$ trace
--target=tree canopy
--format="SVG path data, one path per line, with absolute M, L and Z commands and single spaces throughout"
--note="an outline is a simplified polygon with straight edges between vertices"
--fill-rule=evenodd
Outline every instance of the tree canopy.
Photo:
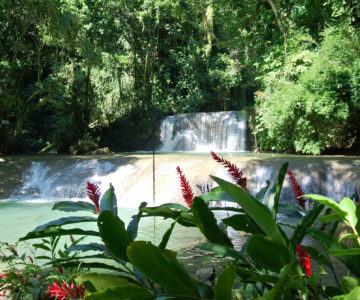
M 38 151 L 50 144 L 59 151 L 79 151 L 108 145 L 115 149 L 130 150 L 140 141 L 146 140 L 151 134 L 154 122 L 166 114 L 203 111 L 236 110 L 253 107 L 257 118 L 256 132 L 260 149 L 267 150 L 319 154 L 330 148 L 345 148 L 359 144 L 359 133 L 360 57 L 359 44 L 360 4 L 353 0 L 261 0 L 255 1 L 209 0 L 2 0 L 0 7 L 0 152 L 23 151 Z

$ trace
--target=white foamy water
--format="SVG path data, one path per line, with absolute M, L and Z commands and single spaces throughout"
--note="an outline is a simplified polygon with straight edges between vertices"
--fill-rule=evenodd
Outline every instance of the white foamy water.
M 241 117 L 235 112 L 216 112 L 212 113 L 180 114 L 173 116 L 166 117 L 161 123 L 160 128 L 160 139 L 161 145 L 158 151 L 164 152 L 183 151 L 197 152 L 220 151 L 230 152 L 235 151 L 246 151 L 246 121 L 245 117 Z

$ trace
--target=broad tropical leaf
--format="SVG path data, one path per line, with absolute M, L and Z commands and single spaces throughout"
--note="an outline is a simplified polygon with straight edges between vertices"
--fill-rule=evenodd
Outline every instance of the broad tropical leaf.
M 236 275 L 233 267 L 232 266 L 228 266 L 219 276 L 217 280 L 214 293 L 215 295 L 215 300 L 231 300 L 232 298 L 232 289 Z
M 82 201 L 76 201 L 78 202 L 72 201 L 62 201 L 54 204 L 52 210 L 57 210 L 69 212 L 86 211 L 90 211 L 94 213 L 96 212 L 96 209 L 94 205 L 88 202 Z
M 32 239 L 49 237 L 53 237 L 67 235 L 65 236 L 76 235 L 95 236 L 99 236 L 99 233 L 95 231 L 78 229 L 74 228 L 75 229 L 64 229 L 58 228 L 50 227 L 40 231 L 35 231 L 29 232 L 26 236 L 19 239 L 19 241 L 22 241 Z
M 103 211 L 107 211 L 105 210 L 112 211 L 115 216 L 117 216 L 118 213 L 117 208 L 117 201 L 116 196 L 114 192 L 114 188 L 110 183 L 110 188 L 105 192 L 101 198 L 100 203 L 100 210 Z
M 268 198 L 268 206 L 272 211 L 274 219 L 276 221 L 278 206 L 280 198 L 280 195 L 282 188 L 283 183 L 289 163 L 287 162 L 281 166 L 278 175 L 275 180 L 270 191 L 270 194 Z
M 134 241 L 127 247 L 127 255 L 131 263 L 143 274 L 156 283 L 163 287 L 166 293 L 174 293 L 178 295 L 198 296 L 198 293 L 196 283 L 189 275 L 182 266 L 176 259 L 176 253 L 175 253 L 166 249 L 163 254 L 160 249 L 149 242 L 141 241 Z
M 265 268 L 275 272 L 279 273 L 281 269 L 293 259 L 293 255 L 289 254 L 289 249 L 277 240 L 272 237 L 256 234 L 258 235 L 254 235 L 249 239 L 246 250 L 248 254 L 254 262 Z
M 217 221 L 213 213 L 209 209 L 206 203 L 201 198 L 195 197 L 192 206 L 192 210 L 197 223 L 200 230 L 209 241 L 216 244 L 227 246 L 232 248 L 233 246 L 228 236 L 221 231 L 217 224 Z
M 86 222 L 95 222 L 98 220 L 95 218 L 86 216 L 82 217 L 72 216 L 74 217 L 66 217 L 55 220 L 39 226 L 34 229 L 33 231 L 40 231 L 46 228 L 51 227 L 55 227 L 64 225 L 68 224 L 72 224 Z
M 263 232 L 284 244 L 288 244 L 286 240 L 278 226 L 274 220 L 268 207 L 259 202 L 251 196 L 251 195 L 235 185 L 225 181 L 219 178 L 211 176 L 233 199 L 234 199 L 257 225 L 263 230 Z

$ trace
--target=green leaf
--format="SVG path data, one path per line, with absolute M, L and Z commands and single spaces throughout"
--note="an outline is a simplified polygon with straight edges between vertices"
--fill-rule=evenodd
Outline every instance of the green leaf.
M 225 201 L 234 202 L 234 200 L 219 186 L 218 186 L 214 188 L 208 193 L 197 196 L 206 202 L 211 201 Z
M 93 262 L 81 262 L 81 267 L 84 269 L 97 269 L 108 270 L 120 272 L 123 270 L 120 268 L 118 268 L 113 265 L 103 263 Z M 62 267 L 67 268 L 73 268 L 77 269 L 79 266 L 79 261 L 71 261 L 69 262 L 65 262 L 61 264 Z
M 292 204 L 283 204 L 279 203 L 278 206 L 278 213 L 280 213 L 292 218 L 302 218 L 303 216 L 300 212 L 299 208 L 296 206 Z
M 333 213 L 333 214 L 326 215 L 320 218 L 319 217 L 319 221 L 323 222 L 324 223 L 335 221 L 335 222 L 340 221 L 342 221 L 344 218 L 342 214 L 337 213 Z
M 230 248 L 223 246 L 215 244 L 209 243 L 203 243 L 196 246 L 196 248 L 198 248 L 204 251 L 216 253 L 216 254 L 221 255 L 225 257 L 231 257 L 235 259 L 239 260 L 243 262 L 247 262 L 246 261 L 242 253 Z
M 67 236 L 72 235 L 76 235 L 95 236 L 99 236 L 99 233 L 95 231 L 86 230 L 78 229 L 63 229 L 51 227 L 40 231 L 35 231 L 29 232 L 26 236 L 19 239 L 19 241 L 22 241 L 32 239 L 48 237 L 53 237 L 67 235 Z
M 345 239 L 357 239 L 358 237 L 358 235 L 356 234 L 347 233 L 349 234 L 345 234 L 340 237 L 339 241 L 341 241 Z
M 86 287 L 88 282 L 90 282 L 95 289 L 96 290 L 91 292 L 96 292 L 104 291 L 109 288 L 117 286 L 123 286 L 129 284 L 129 281 L 123 278 L 120 278 L 112 274 L 87 273 L 86 274 L 82 274 L 77 277 L 77 280 L 79 284 L 84 284 Z
M 132 240 L 132 237 L 130 233 L 126 231 L 124 222 L 117 216 L 113 212 L 108 210 L 103 210 L 98 218 L 98 226 L 100 235 L 103 240 L 112 254 L 116 257 L 123 260 L 128 261 L 126 253 L 126 249 L 129 244 Z
M 135 241 L 130 244 L 127 249 L 127 255 L 131 263 L 143 274 L 156 283 L 163 287 L 166 293 L 174 293 L 181 295 L 198 296 L 198 293 L 196 283 L 189 275 L 182 266 L 176 259 L 176 253 L 175 253 L 166 249 L 163 254 L 160 249 L 149 242 L 141 241 Z
M 47 256 L 36 256 L 35 259 L 44 260 L 51 260 L 51 257 Z
M 100 201 L 100 210 L 103 211 L 112 211 L 115 216 L 117 216 L 118 213 L 117 208 L 117 200 L 114 192 L 114 188 L 110 182 L 110 187 L 103 195 Z
M 225 181 L 219 178 L 211 176 L 236 202 L 240 205 L 249 216 L 267 235 L 271 236 L 279 241 L 284 244 L 286 244 L 286 241 L 280 230 L 278 226 L 272 217 L 271 213 L 268 207 L 259 202 L 255 199 L 248 193 L 243 190 L 235 185 Z
M 138 214 L 133 216 L 132 218 L 133 218 L 129 223 L 127 229 L 127 231 L 131 233 L 133 241 L 134 240 L 135 240 L 137 236 L 138 229 L 138 225 L 141 217 L 143 213 L 141 210 L 144 207 L 146 207 L 146 202 L 142 202 L 139 207 L 139 209 Z
M 90 211 L 94 213 L 95 213 L 96 210 L 94 205 L 88 202 L 80 201 L 77 202 L 73 201 L 62 201 L 54 204 L 52 210 L 57 210 L 69 212 L 86 211 Z
M 159 216 L 165 218 L 165 219 L 170 218 L 175 220 L 178 219 L 178 223 L 184 226 L 189 227 L 196 227 L 196 221 L 193 216 L 182 210 L 176 210 L 176 211 L 169 208 L 168 205 L 161 205 L 157 207 L 145 207 L 140 210 L 148 215 L 146 215 L 142 217 L 155 216 Z
M 360 299 L 360 287 L 358 287 L 354 288 L 348 295 L 347 294 L 345 300 L 356 300 Z
M 236 266 L 235 267 L 235 271 L 237 275 L 238 276 L 239 276 L 242 282 L 247 282 L 245 283 L 257 281 L 257 279 L 253 280 L 251 278 L 255 276 L 255 277 L 260 275 L 254 272 L 255 268 L 247 268 Z
M 216 244 L 227 246 L 232 248 L 233 246 L 228 236 L 223 233 L 217 225 L 217 221 L 213 213 L 209 209 L 207 205 L 201 198 L 195 197 L 192 206 L 192 210 L 197 223 L 200 230 L 209 241 Z
M 279 273 L 282 267 L 283 267 L 291 261 L 293 257 L 289 252 L 288 248 L 281 243 L 277 240 L 272 237 L 257 234 L 251 237 L 248 242 L 246 250 L 251 259 L 261 266 L 274 272 Z
M 274 219 L 276 222 L 277 212 L 278 206 L 281 192 L 283 183 L 289 163 L 287 162 L 280 167 L 279 173 L 273 185 L 272 186 L 268 200 L 268 206 L 272 211 Z
M 258 282 L 258 281 L 266 283 L 276 283 L 279 278 L 278 276 L 268 275 L 254 275 L 250 277 L 246 280 L 249 281 Z
M 344 222 L 352 228 L 356 228 L 355 227 L 358 221 L 356 214 L 356 207 L 353 201 L 349 198 L 345 197 L 346 198 L 343 198 L 339 205 L 346 213 L 345 219 Z
M 95 218 L 86 216 L 82 217 L 79 217 L 76 216 L 72 217 L 66 217 L 62 218 L 52 221 L 40 226 L 36 227 L 33 231 L 40 231 L 46 228 L 51 227 L 62 226 L 62 225 L 78 223 L 85 222 L 95 222 L 98 220 Z
M 302 219 L 301 221 L 296 227 L 291 236 L 290 241 L 294 248 L 297 244 L 301 244 L 301 242 L 307 233 L 307 230 L 311 228 L 312 224 L 313 225 L 317 218 L 324 208 L 324 205 L 315 205 Z
M 35 249 L 39 249 L 39 248 L 47 251 L 51 251 L 51 249 L 47 246 L 43 244 L 34 244 L 32 245 Z
M 162 207 L 166 207 L 172 209 L 172 208 L 180 211 L 185 211 L 185 212 L 189 211 L 189 208 L 183 205 L 175 203 L 166 203 L 161 205 Z
M 96 251 L 107 252 L 107 251 L 106 247 L 102 244 L 96 243 L 91 243 L 87 244 L 81 244 L 73 245 L 67 248 L 64 252 L 79 251 L 83 252 L 90 251 Z
M 266 186 L 262 188 L 261 189 L 255 196 L 255 199 L 260 202 L 263 203 L 264 203 L 266 193 L 268 190 L 270 186 L 270 182 L 268 179 L 266 182 Z
M 328 254 L 335 256 L 339 256 L 356 255 L 360 255 L 360 248 L 350 248 L 348 249 L 337 249 L 328 251 Z
M 93 259 L 100 260 L 98 259 L 105 260 L 111 259 L 113 258 L 102 254 L 92 254 L 94 255 L 80 256 L 71 256 L 54 259 L 50 262 L 46 264 L 57 265 L 58 265 L 69 262 L 75 261 L 79 263 L 79 259 L 83 260 L 83 261 L 87 259 Z
M 167 230 L 163 236 L 161 243 L 160 242 L 159 247 L 162 253 L 165 249 L 169 240 L 176 223 L 177 223 L 177 220 L 175 220 L 171 225 L 169 229 Z
M 102 292 L 91 293 L 86 295 L 84 299 L 87 300 L 118 300 L 137 299 L 141 300 L 142 299 L 155 299 L 156 297 L 155 295 L 151 294 L 149 290 L 143 287 L 138 286 L 128 284 L 130 285 L 112 287 Z
M 233 267 L 232 266 L 228 266 L 219 276 L 216 283 L 214 292 L 215 296 L 215 300 L 231 300 L 232 298 L 232 288 L 234 283 L 235 277 L 235 272 Z
M 228 218 L 222 219 L 223 223 L 235 229 L 236 230 L 246 232 L 252 234 L 260 233 L 259 232 L 256 227 L 253 226 L 246 215 L 244 214 L 238 214 L 232 216 Z
M 359 221 L 360 218 L 360 205 L 357 205 L 356 208 L 356 216 Z M 360 222 L 357 222 L 356 226 L 355 227 L 359 235 L 360 233 Z
M 346 293 L 348 293 L 355 288 L 360 285 L 360 283 L 358 279 L 353 277 L 347 276 L 345 276 L 341 281 L 341 286 L 342 290 Z
M 314 248 L 309 246 L 305 246 L 306 251 L 311 255 L 311 259 L 313 259 L 321 265 L 324 265 L 329 267 L 331 266 L 331 262 L 327 255 L 326 255 L 320 251 Z
M 312 237 L 319 242 L 329 251 L 331 251 L 349 249 L 346 245 L 339 241 L 335 238 L 331 236 L 324 232 L 316 230 L 309 230 L 308 232 L 311 237 Z M 360 263 L 359 256 L 347 255 L 343 256 L 338 256 L 338 259 L 342 261 L 353 274 L 360 277 Z
M 337 202 L 331 199 L 324 196 L 313 194 L 311 194 L 302 196 L 316 201 L 330 208 L 335 211 L 341 215 L 345 216 L 347 213 Z
M 277 282 L 267 295 L 266 295 L 264 299 L 267 300 L 273 300 L 282 299 L 281 295 L 285 295 L 289 289 L 290 288 L 294 288 L 296 285 L 295 289 L 303 290 L 306 291 L 306 287 L 302 284 L 301 280 L 294 280 L 294 279 L 289 281 L 289 276 L 290 278 L 291 274 L 296 274 L 299 267 L 297 263 L 293 262 L 283 267 L 282 269 L 279 278 Z M 284 296 L 284 299 L 290 299 L 292 298 Z

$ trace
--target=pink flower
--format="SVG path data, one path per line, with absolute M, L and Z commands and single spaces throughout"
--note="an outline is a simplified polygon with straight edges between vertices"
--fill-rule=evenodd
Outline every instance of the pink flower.
M 101 194 L 99 187 L 95 184 L 93 184 L 89 182 L 87 182 L 87 194 L 90 199 L 91 199 L 95 206 L 97 214 L 98 213 L 102 212 L 100 211 L 99 202 Z
M 179 166 L 178 165 L 176 169 L 179 176 L 181 185 L 182 193 L 184 199 L 189 208 L 193 207 L 192 206 L 194 195 L 191 187 L 185 176 Z
M 63 286 L 59 286 L 57 282 L 53 282 L 53 286 L 49 286 L 48 285 L 49 289 L 46 293 L 46 294 L 50 294 L 50 298 L 54 298 L 59 297 L 56 299 L 61 300 L 82 299 L 84 296 L 85 286 L 84 288 L 81 284 L 77 287 L 75 287 L 74 283 L 71 283 L 71 285 L 69 285 L 65 282 L 64 281 Z
M 295 250 L 300 260 L 300 263 L 307 277 L 309 277 L 312 275 L 311 264 L 311 257 L 303 247 L 299 244 L 297 244 Z
M 211 154 L 214 160 L 221 164 L 226 168 L 228 169 L 228 172 L 238 186 L 239 186 L 244 190 L 246 191 L 246 188 L 247 178 L 243 176 L 243 171 L 238 168 L 238 167 L 227 160 L 219 157 L 212 151 L 211 150 Z
M 301 187 L 295 178 L 293 174 L 290 170 L 287 170 L 287 174 L 288 174 L 292 184 L 292 188 L 293 190 L 294 196 L 299 206 L 304 210 L 305 210 L 305 206 L 306 198 L 300 197 L 304 195 L 304 192 L 303 192 Z

